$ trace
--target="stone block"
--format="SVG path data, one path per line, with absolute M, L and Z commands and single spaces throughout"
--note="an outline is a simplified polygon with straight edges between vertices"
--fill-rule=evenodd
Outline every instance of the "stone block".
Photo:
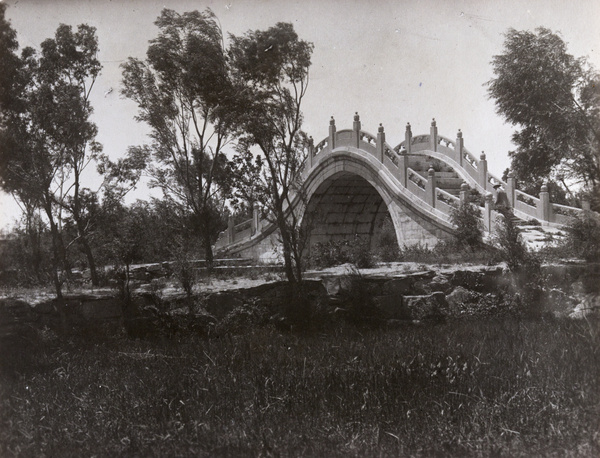
M 438 292 L 430 295 L 416 296 L 404 296 L 403 302 L 411 319 L 414 320 L 431 320 L 435 321 L 444 319 L 448 312 L 448 305 L 444 294 Z
M 223 292 L 207 295 L 209 296 L 204 297 L 202 302 L 205 310 L 211 315 L 219 319 L 223 318 L 235 308 L 243 305 L 243 301 L 240 295 L 241 294 L 229 292 Z
M 401 295 L 384 295 L 380 296 L 373 297 L 373 302 L 382 314 L 383 318 L 397 320 L 408 320 L 413 319 L 408 309 L 405 305 Z
M 108 299 L 103 299 L 82 301 L 82 302 L 79 308 L 79 312 L 84 319 L 89 320 L 96 320 L 116 318 L 120 318 L 122 315 L 122 304 L 120 300 L 113 298 L 106 298 Z

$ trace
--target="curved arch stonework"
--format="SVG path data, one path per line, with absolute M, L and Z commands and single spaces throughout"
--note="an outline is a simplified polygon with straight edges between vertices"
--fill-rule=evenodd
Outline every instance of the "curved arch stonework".
M 332 117 L 329 127 L 329 135 L 315 146 L 311 142 L 302 174 L 302 190 L 291 205 L 306 225 L 312 228 L 310 243 L 340 239 L 352 239 L 357 236 L 368 237 L 372 244 L 383 221 L 389 216 L 393 223 L 399 246 L 421 244 L 432 246 L 441 240 L 449 239 L 454 231 L 450 219 L 451 211 L 467 198 L 467 191 L 470 187 L 485 196 L 482 221 L 488 235 L 492 232 L 496 215 L 493 209 L 491 187 L 499 184 L 505 187 L 516 218 L 538 218 L 542 224 L 560 227 L 589 210 L 589 203 L 581 209 L 552 204 L 546 188 L 542 187 L 539 198 L 527 195 L 517 189 L 515 179 L 509 175 L 506 183 L 488 172 L 486 155 L 482 152 L 479 159 L 465 148 L 463 134 L 459 129 L 456 141 L 438 135 L 435 119 L 431 124 L 430 133 L 413 137 L 410 124 L 406 125 L 405 140 L 393 149 L 385 140 L 385 131 L 380 124 L 376 136 L 362 130 L 359 118 L 356 113 L 352 129 L 337 130 Z M 264 261 L 279 260 L 277 231 L 274 225 L 258 221 L 258 213 L 252 218 L 252 225 L 231 226 L 221 234 L 215 246 L 221 255 L 250 257 Z
M 400 195 L 391 178 L 385 176 L 369 154 L 353 148 L 342 147 L 335 150 L 313 166 L 305 179 L 306 201 L 306 213 L 318 212 L 314 226 L 311 231 L 311 243 L 329 240 L 349 239 L 368 236 L 373 246 L 384 219 L 388 214 L 393 223 L 399 247 L 420 244 L 433 246 L 440 240 L 447 240 L 451 235 L 451 227 L 440 228 L 439 223 L 423 215 Z M 321 215 L 325 216 L 324 222 Z

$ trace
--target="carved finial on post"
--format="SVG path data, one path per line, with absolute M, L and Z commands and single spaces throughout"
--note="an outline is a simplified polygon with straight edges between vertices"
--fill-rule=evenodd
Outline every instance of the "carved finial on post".
M 492 216 L 493 198 L 493 193 L 487 192 L 485 196 L 484 219 L 484 224 L 485 228 L 488 232 L 492 232 L 492 224 L 493 220 Z
M 407 122 L 406 126 L 405 135 L 405 139 L 404 146 L 407 154 L 410 154 L 411 152 L 412 135 L 411 126 L 409 122 Z
M 487 166 L 487 162 L 485 152 L 482 151 L 481 155 L 480 156 L 480 160 L 477 166 L 479 173 L 479 183 L 481 187 L 485 190 L 487 190 L 488 185 Z
M 462 167 L 463 165 L 463 154 L 464 144 L 463 135 L 461 131 L 461 129 L 459 129 L 457 133 L 456 143 L 455 148 L 455 156 L 454 158 L 458 164 Z
M 584 212 L 588 212 L 591 211 L 591 203 L 588 197 L 586 196 L 581 198 L 581 205 L 582 209 Z
M 428 179 L 426 185 L 426 199 L 427 203 L 433 207 L 435 207 L 436 201 L 436 180 L 435 171 L 433 167 L 428 168 Z
M 548 190 L 548 185 L 545 181 L 541 186 L 540 190 L 537 213 L 538 211 L 538 218 L 544 222 L 550 222 L 551 216 L 551 207 L 550 198 Z
M 251 235 L 255 235 L 260 229 L 260 205 L 258 201 L 253 202 L 253 213 Z
M 359 141 L 360 139 L 359 134 L 361 129 L 361 125 L 360 118 L 357 111 L 356 113 L 355 111 L 353 126 L 353 140 L 354 146 L 358 148 L 359 146 Z
M 430 149 L 433 151 L 437 151 L 438 141 L 438 132 L 436 123 L 435 118 L 433 118 L 431 123 L 430 132 Z
M 507 187 L 506 191 L 511 207 L 515 208 L 516 186 L 516 180 L 512 171 L 510 171 L 507 176 Z
M 333 116 L 332 115 L 330 119 L 329 132 L 329 136 L 328 145 L 331 152 L 335 148 L 336 138 L 336 129 L 335 120 Z
M 378 127 L 377 142 L 376 146 L 377 156 L 380 162 L 383 162 L 384 158 L 385 140 L 385 134 L 383 126 L 381 122 Z

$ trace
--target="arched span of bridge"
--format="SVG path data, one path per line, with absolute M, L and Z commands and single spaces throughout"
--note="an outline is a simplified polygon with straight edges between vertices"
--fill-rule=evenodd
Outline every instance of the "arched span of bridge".
M 373 249 L 377 243 L 385 221 L 388 217 L 393 224 L 399 246 L 421 244 L 432 246 L 440 239 L 447 239 L 451 234 L 452 227 L 449 223 L 438 216 L 424 212 L 418 202 L 413 202 L 403 193 L 391 174 L 386 174 L 371 154 L 358 148 L 340 147 L 332 151 L 315 164 L 305 176 L 304 187 L 306 194 L 306 202 L 303 219 L 309 227 L 309 237 L 308 248 L 319 242 L 360 239 L 368 241 Z
M 523 220 L 536 219 L 543 225 L 563 226 L 589 210 L 589 203 L 584 202 L 581 209 L 550 203 L 547 186 L 543 185 L 538 197 L 528 195 L 518 190 L 516 180 L 509 174 L 507 183 L 488 172 L 486 155 L 482 152 L 479 159 L 465 148 L 462 132 L 458 131 L 455 141 L 438 134 L 436 121 L 432 121 L 429 134 L 413 136 L 410 124 L 406 125 L 405 140 L 393 148 L 386 142 L 383 126 L 379 126 L 376 136 L 362 130 L 360 120 L 356 113 L 352 129 L 336 131 L 335 121 L 331 118 L 328 136 L 315 146 L 310 145 L 302 173 L 303 199 L 297 196 L 295 203 L 297 215 L 304 213 L 303 221 L 311 227 L 309 244 L 329 240 L 352 239 L 357 236 L 368 237 L 371 243 L 376 240 L 383 221 L 389 216 L 393 223 L 399 245 L 427 244 L 431 246 L 441 239 L 448 239 L 453 229 L 450 216 L 453 208 L 465 200 L 469 187 L 485 197 L 482 209 L 482 221 L 487 233 L 491 233 L 497 216 L 493 210 L 491 190 L 494 185 L 500 184 L 505 188 L 515 215 Z M 243 256 L 267 261 L 277 259 L 277 236 L 275 226 L 259 220 L 259 211 L 255 209 L 253 219 L 234 226 L 231 220 L 227 231 L 222 232 L 214 248 L 224 256 Z

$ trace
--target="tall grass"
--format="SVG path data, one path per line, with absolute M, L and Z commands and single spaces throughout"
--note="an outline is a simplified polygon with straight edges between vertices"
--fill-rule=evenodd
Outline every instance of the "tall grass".
M 597 322 L 492 320 L 473 322 L 454 322 L 433 326 L 412 326 L 383 330 L 360 330 L 354 327 L 339 327 L 327 333 L 287 333 L 268 328 L 252 329 L 240 335 L 210 340 L 186 335 L 178 340 L 147 340 L 59 341 L 48 333 L 34 333 L 15 342 L 4 342 L 0 357 L 0 456 L 92 456 L 226 456 L 600 456 L 600 355 Z

